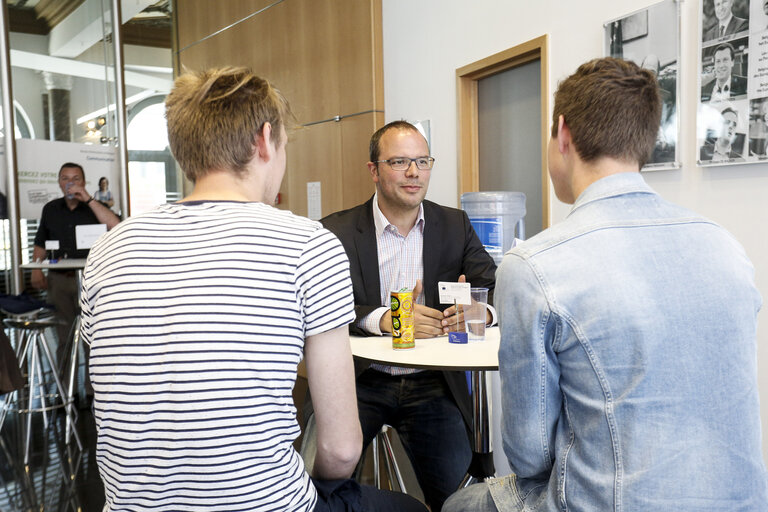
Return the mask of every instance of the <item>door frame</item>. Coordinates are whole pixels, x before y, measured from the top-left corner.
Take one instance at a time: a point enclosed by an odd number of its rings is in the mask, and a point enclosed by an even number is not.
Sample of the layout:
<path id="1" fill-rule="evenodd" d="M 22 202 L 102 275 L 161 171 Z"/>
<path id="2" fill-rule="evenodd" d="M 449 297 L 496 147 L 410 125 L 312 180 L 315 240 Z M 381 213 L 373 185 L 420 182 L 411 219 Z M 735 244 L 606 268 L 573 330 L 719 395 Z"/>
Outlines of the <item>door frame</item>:
<path id="1" fill-rule="evenodd" d="M 458 177 L 459 199 L 464 192 L 479 192 L 478 98 L 478 84 L 480 80 L 536 60 L 540 60 L 541 104 L 541 129 L 542 167 L 541 171 L 542 187 L 542 230 L 550 226 L 550 210 L 549 203 L 550 181 L 547 168 L 547 150 L 549 129 L 550 125 L 548 121 L 549 109 L 548 35 L 546 34 L 462 67 L 456 70 L 458 110 Z"/>

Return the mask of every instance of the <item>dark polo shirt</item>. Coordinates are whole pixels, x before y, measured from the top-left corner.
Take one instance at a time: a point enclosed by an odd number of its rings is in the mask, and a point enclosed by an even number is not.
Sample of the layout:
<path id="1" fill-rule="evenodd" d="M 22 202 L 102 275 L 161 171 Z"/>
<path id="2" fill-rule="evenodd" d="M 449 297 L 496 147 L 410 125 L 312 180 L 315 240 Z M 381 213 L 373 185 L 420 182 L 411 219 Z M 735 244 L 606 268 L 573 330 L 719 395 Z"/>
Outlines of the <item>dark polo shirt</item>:
<path id="1" fill-rule="evenodd" d="M 100 223 L 88 205 L 80 202 L 73 211 L 68 208 L 64 197 L 49 201 L 43 208 L 38 229 L 35 237 L 34 244 L 44 248 L 46 240 L 59 240 L 60 249 L 56 253 L 57 257 L 80 258 L 86 258 L 88 254 L 88 249 L 76 250 L 75 226 Z"/>

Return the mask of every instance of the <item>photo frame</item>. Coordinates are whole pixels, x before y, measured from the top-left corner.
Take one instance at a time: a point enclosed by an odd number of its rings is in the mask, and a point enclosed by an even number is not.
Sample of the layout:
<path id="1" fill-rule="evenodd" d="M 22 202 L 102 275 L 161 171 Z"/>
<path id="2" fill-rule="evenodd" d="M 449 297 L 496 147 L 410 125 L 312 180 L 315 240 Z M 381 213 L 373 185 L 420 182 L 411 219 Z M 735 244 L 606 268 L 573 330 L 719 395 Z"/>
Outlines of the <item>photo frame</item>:
<path id="1" fill-rule="evenodd" d="M 678 99 L 680 95 L 680 81 L 679 79 L 681 38 L 680 21 L 681 17 L 680 0 L 664 0 L 646 8 L 606 22 L 604 26 L 604 55 L 632 61 L 641 66 L 652 71 L 657 77 L 662 104 L 662 114 L 656 142 L 649 161 L 643 166 L 642 171 L 677 169 L 681 166 L 679 155 L 680 125 L 678 111 Z"/>
<path id="2" fill-rule="evenodd" d="M 764 63 L 768 58 L 768 17 L 763 0 L 737 0 L 730 3 L 716 3 L 712 0 L 699 0 L 698 49 L 699 71 L 697 75 L 698 97 L 696 120 L 697 152 L 697 165 L 719 167 L 768 161 L 768 76 Z"/>
<path id="3" fill-rule="evenodd" d="M 622 42 L 626 43 L 648 35 L 648 9 L 643 10 L 621 19 L 622 27 Z"/>

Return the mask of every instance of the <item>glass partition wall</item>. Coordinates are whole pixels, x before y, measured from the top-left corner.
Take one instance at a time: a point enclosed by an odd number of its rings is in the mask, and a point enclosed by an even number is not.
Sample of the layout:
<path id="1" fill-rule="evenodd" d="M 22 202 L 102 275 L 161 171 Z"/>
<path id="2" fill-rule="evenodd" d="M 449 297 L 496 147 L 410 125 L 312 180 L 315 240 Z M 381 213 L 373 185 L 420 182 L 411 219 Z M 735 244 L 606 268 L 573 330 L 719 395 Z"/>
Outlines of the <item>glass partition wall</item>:
<path id="1" fill-rule="evenodd" d="M 32 260 L 32 250 L 42 208 L 49 201 L 64 196 L 58 182 L 58 170 L 64 162 L 76 162 L 84 167 L 87 191 L 92 195 L 101 190 L 112 210 L 123 218 L 181 197 L 182 179 L 169 150 L 165 131 L 164 100 L 172 85 L 171 0 L 110 0 L 3 0 L 6 4 L 2 12 L 7 39 L 8 61 L 0 70 L 10 93 L 8 100 L 13 104 L 14 144 L 4 138 L 7 133 L 0 114 L 0 153 L 0 234 L 0 293 L 17 294 L 23 291 L 45 301 L 46 291 L 33 289 L 29 271 L 22 271 L 19 266 Z M 46 442 L 40 441 L 43 419 L 36 416 L 31 425 L 33 450 L 27 464 L 20 450 L 19 415 L 11 411 L 0 429 L 0 510 L 101 510 L 104 502 L 94 458 L 95 438 L 90 410 L 80 392 L 78 428 L 83 436 L 83 450 L 74 456 L 70 445 L 62 444 L 63 431 L 53 432 L 59 438 Z M 113 31 L 113 5 L 121 12 L 121 30 Z M 84 358 L 79 359 L 78 389 L 82 389 Z M 56 412 L 45 421 L 55 424 Z M 47 333 L 55 342 L 54 328 Z M 15 156 L 12 163 L 7 163 L 9 153 Z M 123 70 L 115 69 L 116 60 Z"/>
<path id="2" fill-rule="evenodd" d="M 101 181 L 114 199 L 112 209 L 122 217 L 180 197 L 181 179 L 167 145 L 163 103 L 173 79 L 171 48 L 171 0 L 134 0 L 120 5 L 123 23 L 120 33 L 123 62 L 126 134 L 128 169 L 120 169 L 119 152 L 124 149 L 118 135 L 117 79 L 114 67 L 115 55 L 111 7 L 115 0 L 59 0 L 55 2 L 28 0 L 8 0 L 8 17 L 12 90 L 15 109 L 18 197 L 21 264 L 30 261 L 40 211 L 45 203 L 62 195 L 57 179 L 58 167 L 69 161 L 82 164 L 86 175 L 86 188 L 92 195 L 98 191 Z M 3 271 L 0 277 L 0 292 L 19 293 L 11 287 L 11 245 L 8 213 L 0 231 L 0 261 Z M 35 293 L 26 272 L 21 274 L 22 290 Z M 7 174 L 0 169 L 0 193 L 7 193 Z M 121 198 L 125 186 L 129 192 L 127 206 Z"/>

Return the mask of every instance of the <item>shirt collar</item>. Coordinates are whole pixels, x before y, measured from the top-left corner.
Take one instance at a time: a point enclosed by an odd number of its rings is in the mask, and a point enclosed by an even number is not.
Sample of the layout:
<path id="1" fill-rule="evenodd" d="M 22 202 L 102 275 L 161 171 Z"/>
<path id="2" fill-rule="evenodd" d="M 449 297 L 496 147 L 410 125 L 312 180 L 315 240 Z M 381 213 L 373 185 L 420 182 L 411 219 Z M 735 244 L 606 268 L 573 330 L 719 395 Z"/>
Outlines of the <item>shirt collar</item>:
<path id="1" fill-rule="evenodd" d="M 378 205 L 378 195 L 376 191 L 373 201 L 373 213 L 376 237 L 380 238 L 386 228 L 390 225 L 392 225 L 381 211 Z M 424 222 L 424 213 L 423 204 L 420 204 L 418 216 L 414 227 L 418 226 L 423 228 Z"/>
<path id="2" fill-rule="evenodd" d="M 727 18 L 720 23 L 718 25 L 718 30 L 720 30 L 720 27 L 727 28 L 727 27 L 731 20 L 734 14 L 730 13 Z"/>
<path id="3" fill-rule="evenodd" d="M 646 183 L 639 172 L 622 172 L 602 178 L 588 186 L 580 195 L 575 202 L 571 210 L 571 213 L 580 207 L 588 203 L 598 200 L 610 197 L 631 193 L 655 193 Z"/>

